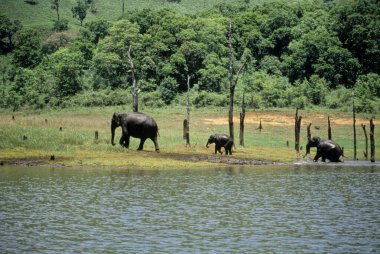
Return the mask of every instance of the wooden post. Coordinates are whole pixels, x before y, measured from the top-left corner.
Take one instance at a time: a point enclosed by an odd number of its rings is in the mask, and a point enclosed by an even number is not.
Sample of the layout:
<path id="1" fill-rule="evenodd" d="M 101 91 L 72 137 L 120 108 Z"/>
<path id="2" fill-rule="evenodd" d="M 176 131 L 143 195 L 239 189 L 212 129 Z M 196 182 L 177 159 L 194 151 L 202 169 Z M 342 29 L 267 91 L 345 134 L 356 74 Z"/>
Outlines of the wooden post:
<path id="1" fill-rule="evenodd" d="M 242 112 L 240 114 L 240 131 L 239 142 L 240 146 L 244 146 L 244 123 L 246 108 L 244 95 L 243 94 L 242 107 Z"/>
<path id="2" fill-rule="evenodd" d="M 190 129 L 190 82 L 191 76 L 189 75 L 187 75 L 187 94 L 186 111 L 186 118 L 184 122 L 184 137 L 186 140 L 186 145 L 189 146 L 190 146 L 190 133 L 189 135 Z M 186 123 L 186 127 L 185 125 Z"/>
<path id="3" fill-rule="evenodd" d="M 190 146 L 189 130 L 189 125 L 187 119 L 184 119 L 183 124 L 183 139 L 187 140 L 186 141 L 186 145 L 189 146 Z"/>
<path id="4" fill-rule="evenodd" d="M 332 140 L 332 134 L 331 129 L 330 118 L 328 115 L 328 139 L 331 140 Z"/>
<path id="5" fill-rule="evenodd" d="M 370 121 L 370 139 L 371 155 L 371 159 L 370 157 L 371 162 L 375 162 L 375 145 L 374 132 L 374 128 L 375 126 L 373 122 L 373 118 L 371 118 Z"/>
<path id="6" fill-rule="evenodd" d="M 300 134 L 301 124 L 302 116 L 298 116 L 298 108 L 296 109 L 295 120 L 295 149 L 299 154 L 300 148 Z"/>
<path id="7" fill-rule="evenodd" d="M 99 135 L 98 131 L 95 131 L 95 142 L 97 143 L 99 139 Z"/>
<path id="8" fill-rule="evenodd" d="M 260 120 L 259 127 L 258 128 L 261 133 L 262 128 L 263 130 L 261 119 Z"/>
<path id="9" fill-rule="evenodd" d="M 364 156 L 367 161 L 368 159 L 368 138 L 366 129 L 366 125 L 362 124 L 361 124 L 365 137 L 365 147 Z"/>

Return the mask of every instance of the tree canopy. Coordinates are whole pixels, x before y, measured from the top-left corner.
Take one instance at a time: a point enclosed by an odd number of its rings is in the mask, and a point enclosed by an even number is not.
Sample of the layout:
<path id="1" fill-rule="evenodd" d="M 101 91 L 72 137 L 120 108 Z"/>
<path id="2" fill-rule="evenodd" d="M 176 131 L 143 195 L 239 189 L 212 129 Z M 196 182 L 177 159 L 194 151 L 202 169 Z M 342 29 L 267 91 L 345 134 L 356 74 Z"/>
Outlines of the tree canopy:
<path id="1" fill-rule="evenodd" d="M 63 106 L 80 101 L 76 97 L 95 92 L 102 96 L 116 90 L 128 90 L 131 86 L 131 68 L 127 58 L 130 47 L 135 71 L 143 97 L 142 102 L 151 105 L 161 105 L 173 103 L 182 103 L 182 94 L 187 91 L 187 77 L 191 75 L 192 98 L 194 103 L 200 106 L 209 104 L 224 105 L 228 102 L 228 26 L 231 21 L 233 53 L 238 65 L 249 58 L 249 62 L 237 85 L 237 102 L 244 94 L 249 107 L 304 107 L 314 105 L 334 108 L 347 106 L 346 93 L 354 87 L 359 98 L 362 111 L 373 112 L 380 110 L 379 86 L 380 68 L 380 2 L 373 0 L 324 1 L 314 0 L 302 0 L 296 1 L 272 0 L 252 5 L 247 1 L 231 4 L 217 5 L 210 9 L 196 14 L 179 14 L 167 9 L 155 10 L 147 9 L 125 13 L 120 20 L 113 22 L 102 20 L 87 22 L 76 35 L 57 29 L 47 35 L 39 33 L 34 29 L 23 29 L 17 20 L 11 20 L 0 15 L 0 50 L 3 55 L 9 55 L 9 66 L 2 65 L 3 79 L 0 84 L 0 92 L 9 94 L 0 103 L 0 107 L 39 106 Z M 34 89 L 37 98 L 45 98 L 52 95 L 57 97 L 53 100 L 34 100 L 22 99 L 30 89 L 43 81 L 50 84 L 43 89 Z M 88 1 L 78 1 L 71 11 L 82 23 L 88 8 Z M 59 1 L 51 1 L 52 8 L 58 12 Z M 17 105 L 12 105 L 11 98 L 17 98 Z M 113 98 L 109 98 L 108 103 L 112 105 Z M 121 103 L 119 99 L 115 99 L 115 104 Z M 125 98 L 125 103 L 129 103 L 130 99 Z"/>

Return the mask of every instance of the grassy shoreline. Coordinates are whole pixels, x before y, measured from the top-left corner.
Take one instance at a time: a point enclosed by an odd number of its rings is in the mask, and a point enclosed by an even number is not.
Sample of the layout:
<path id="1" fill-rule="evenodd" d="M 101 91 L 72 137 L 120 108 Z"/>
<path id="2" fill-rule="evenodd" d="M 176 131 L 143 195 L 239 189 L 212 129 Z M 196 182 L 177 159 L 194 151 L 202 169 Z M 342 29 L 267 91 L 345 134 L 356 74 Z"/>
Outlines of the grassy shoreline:
<path id="1" fill-rule="evenodd" d="M 4 164 L 16 164 L 26 165 L 41 164 L 55 166 L 95 166 L 157 168 L 194 168 L 229 165 L 247 165 L 296 162 L 302 160 L 306 149 L 297 154 L 294 149 L 294 113 L 292 109 L 282 110 L 248 110 L 245 123 L 245 148 L 237 144 L 233 156 L 213 155 L 213 145 L 208 150 L 205 146 L 208 136 L 215 133 L 228 133 L 227 110 L 218 108 L 193 109 L 191 113 L 190 131 L 191 147 L 186 147 L 182 135 L 182 122 L 184 118 L 184 109 L 179 107 L 141 110 L 156 119 L 159 127 L 159 144 L 161 149 L 161 153 L 155 153 L 153 144 L 149 139 L 145 142 L 144 151 L 135 151 L 138 145 L 139 140 L 132 138 L 129 151 L 117 145 L 113 147 L 110 143 L 110 121 L 113 111 L 131 111 L 118 107 L 107 107 L 103 108 L 90 108 L 66 109 L 57 111 L 29 112 L 0 112 L 0 161 Z M 327 138 L 327 116 L 331 117 L 333 139 L 345 148 L 345 160 L 352 160 L 353 153 L 352 119 L 350 114 L 329 112 L 325 113 L 305 110 L 299 112 L 303 117 L 301 129 L 301 144 L 304 148 L 306 144 L 306 126 L 312 122 L 312 135 Z M 362 122 L 368 126 L 368 116 L 358 115 L 356 128 L 358 144 L 358 159 L 363 161 L 364 141 L 364 134 L 360 125 Z M 237 143 L 239 138 L 239 112 L 235 111 L 235 138 Z M 377 138 L 375 127 L 376 158 L 380 158 L 380 144 Z M 120 136 L 121 129 L 116 130 L 116 141 Z M 99 139 L 95 141 L 95 131 L 99 132 Z M 262 131 L 258 130 L 260 119 L 263 127 Z M 311 150 L 311 156 L 315 155 L 315 150 Z M 53 154 L 56 160 L 49 160 Z M 375 125 L 379 125 L 380 121 L 376 120 Z"/>

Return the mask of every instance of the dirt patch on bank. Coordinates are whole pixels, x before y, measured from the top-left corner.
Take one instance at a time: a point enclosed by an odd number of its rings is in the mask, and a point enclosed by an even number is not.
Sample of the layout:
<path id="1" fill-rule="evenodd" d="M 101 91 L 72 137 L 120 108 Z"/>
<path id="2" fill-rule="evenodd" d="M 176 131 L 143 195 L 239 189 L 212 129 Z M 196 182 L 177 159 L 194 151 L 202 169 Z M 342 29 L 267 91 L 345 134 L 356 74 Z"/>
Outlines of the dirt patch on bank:
<path id="1" fill-rule="evenodd" d="M 271 161 L 263 160 L 257 160 L 246 158 L 242 158 L 230 156 L 222 155 L 213 155 L 191 154 L 162 153 L 151 153 L 150 156 L 154 158 L 172 159 L 173 160 L 186 162 L 205 162 L 218 164 L 233 165 L 261 165 L 280 164 Z M 87 166 L 104 167 L 117 167 L 119 166 L 103 165 L 87 165 L 83 164 L 73 165 L 69 165 L 62 163 L 58 160 L 53 161 L 48 158 L 39 158 L 8 158 L 0 159 L 0 166 L 12 165 L 17 166 L 24 166 L 28 167 L 35 166 L 63 167 Z"/>
<path id="2" fill-rule="evenodd" d="M 258 125 L 261 120 L 262 124 L 273 126 L 294 126 L 295 115 L 275 113 L 247 112 L 245 116 L 245 123 L 250 124 L 254 124 Z M 306 123 L 327 123 L 328 114 L 319 114 L 315 113 L 309 114 L 304 114 L 301 112 L 298 114 L 303 117 L 302 121 Z M 338 118 L 337 116 L 330 116 L 330 120 L 332 124 L 341 125 L 352 125 L 352 121 L 353 121 L 351 116 L 342 116 Z M 203 120 L 204 124 L 213 125 L 223 125 L 229 122 L 227 116 L 226 117 L 212 118 L 204 118 Z M 363 124 L 369 125 L 369 119 L 361 118 L 357 116 L 356 123 L 359 127 L 362 123 Z M 374 122 L 375 125 L 380 125 L 380 119 L 375 119 Z M 235 116 L 234 121 L 235 123 L 239 123 L 240 119 Z"/>
<path id="3" fill-rule="evenodd" d="M 211 155 L 189 154 L 184 154 L 164 153 L 166 154 L 155 155 L 164 158 L 173 159 L 175 160 L 187 162 L 206 162 L 223 164 L 232 165 L 264 165 L 275 164 L 274 162 L 265 160 L 257 160 L 246 158 L 240 158 L 231 156 L 223 155 Z"/>

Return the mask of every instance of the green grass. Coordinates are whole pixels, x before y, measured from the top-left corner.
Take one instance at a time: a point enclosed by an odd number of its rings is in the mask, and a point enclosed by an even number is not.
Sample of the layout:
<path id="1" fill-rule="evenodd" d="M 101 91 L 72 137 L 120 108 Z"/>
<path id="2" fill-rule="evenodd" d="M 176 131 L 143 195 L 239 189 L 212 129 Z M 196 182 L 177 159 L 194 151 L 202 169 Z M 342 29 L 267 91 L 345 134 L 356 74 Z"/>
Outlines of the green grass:
<path id="1" fill-rule="evenodd" d="M 0 160 L 42 159 L 48 164 L 50 156 L 54 154 L 57 160 L 51 163 L 61 163 L 67 165 L 89 165 L 132 166 L 152 168 L 163 167 L 177 167 L 181 166 L 192 167 L 207 166 L 212 164 L 205 162 L 178 161 L 170 158 L 170 154 L 185 155 L 213 155 L 213 145 L 208 150 L 205 146 L 209 135 L 216 133 L 228 133 L 227 114 L 226 109 L 206 108 L 192 110 L 190 124 L 191 147 L 186 147 L 182 135 L 182 122 L 184 118 L 184 109 L 179 107 L 155 109 L 141 109 L 146 113 L 154 117 L 159 126 L 159 143 L 161 150 L 160 154 L 154 153 L 154 146 L 150 139 L 146 141 L 143 152 L 136 152 L 139 143 L 138 139 L 131 138 L 130 150 L 125 149 L 118 145 L 114 146 L 110 145 L 110 120 L 114 111 L 131 111 L 120 107 L 107 107 L 103 108 L 90 108 L 66 109 L 58 111 L 45 111 L 37 113 L 27 112 L 0 112 Z M 327 138 L 327 114 L 318 112 L 306 111 L 299 111 L 303 117 L 301 135 L 301 143 L 304 149 L 298 155 L 294 150 L 294 110 L 267 111 L 248 111 L 246 116 L 245 135 L 245 148 L 237 145 L 233 157 L 284 162 L 292 162 L 300 160 L 305 152 L 306 138 L 306 126 L 312 121 L 312 135 Z M 346 160 L 352 160 L 353 154 L 352 120 L 350 115 L 330 113 L 332 127 L 333 139 L 345 148 Z M 368 123 L 366 116 L 358 115 L 357 124 L 358 158 L 363 160 L 364 142 L 364 135 L 359 123 Z M 235 139 L 237 144 L 239 136 L 239 129 L 238 112 L 235 111 Z M 380 146 L 377 140 L 376 153 L 376 158 L 380 158 Z M 115 142 L 119 139 L 121 130 L 117 128 Z M 95 131 L 99 131 L 99 140 L 95 142 Z M 263 131 L 257 130 L 261 118 Z M 16 120 L 11 120 L 13 114 Z M 312 150 L 312 156 L 317 152 Z M 289 140 L 289 147 L 285 144 Z M 22 136 L 28 137 L 25 141 Z M 380 125 L 378 120 L 375 124 Z M 319 130 L 313 127 L 318 126 Z"/>

